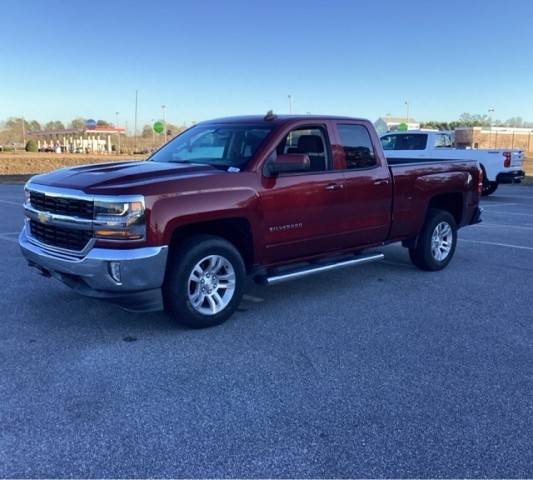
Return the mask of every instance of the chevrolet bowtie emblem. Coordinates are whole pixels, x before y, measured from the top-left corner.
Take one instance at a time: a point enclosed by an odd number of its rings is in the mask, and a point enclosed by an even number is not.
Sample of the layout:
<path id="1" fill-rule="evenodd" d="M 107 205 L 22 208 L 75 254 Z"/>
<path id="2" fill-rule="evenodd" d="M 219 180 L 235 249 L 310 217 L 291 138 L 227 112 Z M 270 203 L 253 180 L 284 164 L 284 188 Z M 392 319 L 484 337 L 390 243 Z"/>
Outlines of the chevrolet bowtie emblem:
<path id="1" fill-rule="evenodd" d="M 39 221 L 42 223 L 46 223 L 50 221 L 51 220 L 51 216 L 45 213 L 39 213 L 37 216 Z"/>

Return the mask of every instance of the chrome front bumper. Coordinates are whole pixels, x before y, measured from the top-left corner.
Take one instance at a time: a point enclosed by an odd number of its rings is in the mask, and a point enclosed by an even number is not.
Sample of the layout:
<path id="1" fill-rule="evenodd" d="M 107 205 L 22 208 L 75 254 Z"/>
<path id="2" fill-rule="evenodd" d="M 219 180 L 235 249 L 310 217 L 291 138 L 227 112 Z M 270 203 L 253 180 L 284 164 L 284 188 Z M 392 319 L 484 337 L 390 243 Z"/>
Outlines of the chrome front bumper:
<path id="1" fill-rule="evenodd" d="M 83 258 L 71 257 L 55 252 L 31 238 L 24 227 L 19 236 L 19 244 L 22 252 L 30 265 L 38 269 L 42 274 L 57 278 L 80 293 L 88 296 L 110 300 L 129 310 L 144 311 L 154 311 L 162 309 L 163 305 L 161 289 L 165 275 L 168 247 L 164 246 L 127 249 L 114 249 L 92 248 Z M 118 262 L 120 266 L 120 282 L 111 275 L 110 262 Z"/>

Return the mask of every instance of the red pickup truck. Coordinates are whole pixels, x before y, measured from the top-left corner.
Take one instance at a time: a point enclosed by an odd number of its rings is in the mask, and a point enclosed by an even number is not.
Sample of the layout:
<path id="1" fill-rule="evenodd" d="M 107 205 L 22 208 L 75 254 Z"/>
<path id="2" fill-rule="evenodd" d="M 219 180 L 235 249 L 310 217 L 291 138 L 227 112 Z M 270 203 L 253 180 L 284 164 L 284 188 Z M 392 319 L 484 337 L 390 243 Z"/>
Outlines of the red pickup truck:
<path id="1" fill-rule="evenodd" d="M 426 270 L 442 270 L 450 261 L 456 248 L 458 228 L 481 221 L 479 203 L 483 177 L 476 161 L 435 161 L 421 160 L 395 165 L 387 162 L 372 124 L 368 120 L 326 116 L 279 116 L 269 115 L 227 118 L 200 123 L 180 134 L 144 161 L 112 163 L 62 169 L 32 178 L 25 186 L 25 224 L 18 241 L 28 262 L 46 276 L 54 276 L 84 295 L 112 300 L 125 308 L 144 312 L 164 308 L 179 321 L 193 327 L 213 326 L 227 319 L 240 303 L 247 275 L 269 285 L 309 274 L 381 259 L 383 254 L 361 252 L 394 242 L 402 242 L 416 267 Z"/>

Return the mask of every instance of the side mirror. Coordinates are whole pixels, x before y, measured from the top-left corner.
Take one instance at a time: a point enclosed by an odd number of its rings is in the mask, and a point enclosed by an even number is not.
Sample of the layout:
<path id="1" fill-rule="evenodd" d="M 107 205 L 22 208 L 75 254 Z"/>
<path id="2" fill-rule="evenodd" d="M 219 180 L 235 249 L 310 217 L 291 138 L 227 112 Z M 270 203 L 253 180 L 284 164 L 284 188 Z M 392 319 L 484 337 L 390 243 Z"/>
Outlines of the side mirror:
<path id="1" fill-rule="evenodd" d="M 272 161 L 268 162 L 267 167 L 268 175 L 273 176 L 282 173 L 304 172 L 310 169 L 310 160 L 307 154 L 290 153 L 292 154 L 283 154 L 279 155 Z"/>

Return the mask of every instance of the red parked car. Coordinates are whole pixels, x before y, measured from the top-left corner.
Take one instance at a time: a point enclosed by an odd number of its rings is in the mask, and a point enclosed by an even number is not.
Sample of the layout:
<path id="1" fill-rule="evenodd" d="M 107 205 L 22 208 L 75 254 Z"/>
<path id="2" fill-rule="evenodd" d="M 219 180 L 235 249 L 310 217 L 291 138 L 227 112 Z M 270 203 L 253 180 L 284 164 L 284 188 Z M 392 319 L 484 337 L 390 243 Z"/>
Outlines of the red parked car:
<path id="1" fill-rule="evenodd" d="M 25 224 L 18 241 L 30 265 L 89 296 L 109 299 L 128 309 L 150 311 L 164 308 L 179 321 L 194 327 L 213 326 L 226 320 L 240 303 L 247 274 L 268 285 L 318 272 L 378 260 L 384 255 L 364 251 L 398 241 L 408 248 L 413 264 L 424 270 L 441 270 L 452 260 L 457 242 L 457 229 L 480 221 L 479 201 L 483 177 L 476 161 L 434 161 L 420 160 L 396 165 L 384 157 L 377 134 L 369 120 L 326 116 L 268 116 L 226 118 L 200 123 L 177 136 L 143 162 L 122 162 L 69 168 L 34 177 L 26 184 Z"/>

